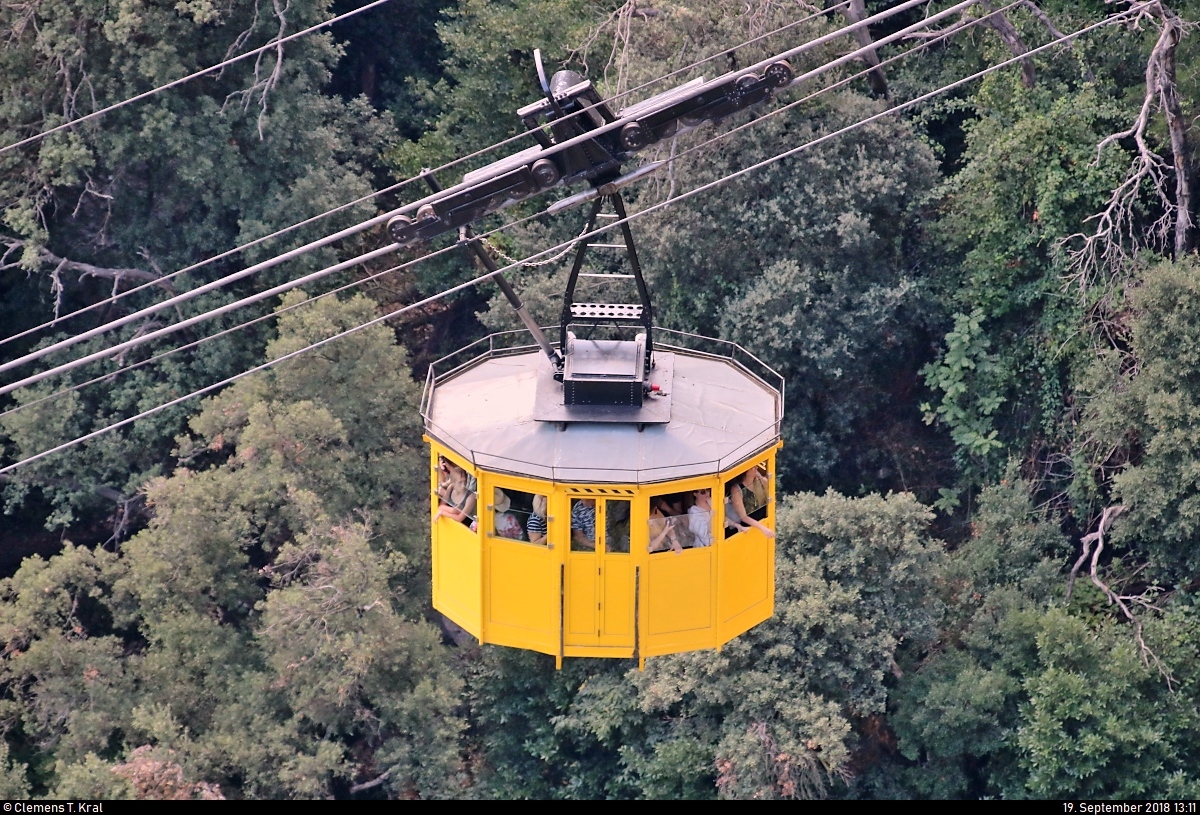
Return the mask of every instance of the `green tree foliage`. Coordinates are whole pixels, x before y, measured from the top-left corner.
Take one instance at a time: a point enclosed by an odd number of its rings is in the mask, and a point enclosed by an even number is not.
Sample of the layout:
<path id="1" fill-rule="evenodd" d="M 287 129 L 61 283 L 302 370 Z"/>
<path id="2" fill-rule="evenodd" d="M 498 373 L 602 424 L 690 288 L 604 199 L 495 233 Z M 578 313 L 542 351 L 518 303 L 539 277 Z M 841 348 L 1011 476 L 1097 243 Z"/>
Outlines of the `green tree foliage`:
<path id="1" fill-rule="evenodd" d="M 417 619 L 428 598 L 424 575 L 414 580 L 413 567 L 424 562 L 425 473 L 414 439 L 415 388 L 406 375 L 407 363 L 387 329 L 378 326 L 238 384 L 208 402 L 193 423 L 194 435 L 180 440 L 186 466 L 146 487 L 154 519 L 118 553 L 71 548 L 47 561 L 32 559 L 4 584 L 3 629 L 8 652 L 3 679 L 12 743 L 38 750 L 43 762 L 34 781 L 61 794 L 148 796 L 167 783 L 201 796 L 216 791 L 263 797 L 320 797 L 378 777 L 393 794 L 445 795 L 458 789 L 458 679 L 448 665 L 436 630 Z M 361 297 L 345 304 L 330 300 L 280 318 L 280 337 L 268 349 L 273 357 L 366 320 L 374 309 Z M 373 397 L 359 392 L 369 382 Z"/>
<path id="2" fill-rule="evenodd" d="M 941 215 L 935 233 L 945 251 L 946 274 L 938 280 L 945 304 L 956 312 L 942 357 L 924 369 L 926 381 L 939 397 L 927 414 L 948 426 L 970 478 L 999 473 L 1007 449 L 1017 455 L 1060 436 L 1065 391 L 1070 390 L 1072 366 L 1086 365 L 1088 346 L 1077 339 L 1086 304 L 1062 296 L 1064 267 L 1058 242 L 1081 230 L 1085 219 L 1098 210 L 1124 171 L 1123 159 L 1113 150 L 1096 163 L 1095 145 L 1121 121 L 1122 108 L 1103 97 L 1093 85 L 1077 89 L 1051 80 L 1031 90 L 1022 88 L 1016 76 L 997 74 L 984 80 L 984 88 L 974 101 L 978 118 L 968 127 L 965 166 L 941 189 Z"/>
<path id="3" fill-rule="evenodd" d="M 6 329 L 12 332 L 231 248 L 369 193 L 376 179 L 378 154 L 394 140 L 393 127 L 361 100 L 347 102 L 321 94 L 340 51 L 328 32 L 315 34 L 0 156 L 0 239 L 6 251 L 0 287 L 26 305 Z M 275 7 L 261 2 L 207 3 L 138 2 L 110 4 L 56 0 L 0 10 L 7 45 L 0 66 L 0 142 L 5 145 L 214 64 L 223 59 L 329 17 L 325 0 Z M 13 458 L 21 458 L 243 369 L 260 356 L 267 336 L 260 328 L 60 400 L 45 403 L 3 424 Z M 49 528 L 97 521 L 167 463 L 171 438 L 182 428 L 187 414 L 169 411 L 81 450 L 14 474 L 5 491 L 10 510 L 44 497 L 53 506 Z M 67 325 L 75 331 L 274 254 L 287 245 L 275 240 Z M 143 359 L 168 346 L 158 342 L 22 393 L 26 402 Z M 324 234 L 370 214 L 370 206 L 360 206 L 289 237 L 291 242 Z M 177 318 L 172 311 L 89 344 L 89 352 Z M 178 335 L 191 340 L 262 312 L 266 305 Z M 181 316 L 190 316 L 233 299 L 235 289 L 185 305 Z M 337 254 L 326 249 L 289 266 L 285 274 L 326 264 Z M 24 278 L 35 272 L 41 288 L 33 294 Z M 278 283 L 278 270 L 262 279 Z M 18 342 L 7 353 L 27 348 Z"/>
<path id="4" fill-rule="evenodd" d="M 413 175 L 423 167 L 435 166 L 512 136 L 523 129 L 514 111 L 541 96 L 532 50 L 541 48 L 548 72 L 567 57 L 571 44 L 582 39 L 588 27 L 596 22 L 600 9 L 582 0 L 463 0 L 450 9 L 438 29 L 447 56 L 442 66 L 445 78 L 427 90 L 422 104 L 429 108 L 432 127 L 415 142 L 400 144 L 389 158 L 401 175 Z M 511 146 L 481 159 L 477 164 L 497 160 L 519 149 Z"/>
<path id="5" fill-rule="evenodd" d="M 363 95 L 378 109 L 386 111 L 394 117 L 401 136 L 416 140 L 432 125 L 429 103 L 437 94 L 430 89 L 442 75 L 443 48 L 436 27 L 446 9 L 454 6 L 447 0 L 416 0 L 416 2 L 390 3 L 340 23 L 333 33 L 343 49 L 343 55 L 333 70 L 331 89 L 349 100 Z M 360 6 L 346 0 L 336 0 L 330 10 L 338 15 Z"/>
<path id="6" fill-rule="evenodd" d="M 1091 383 L 1093 388 L 1080 438 L 1089 464 L 1112 471 L 1113 501 L 1127 505 L 1130 511 L 1116 523 L 1116 542 L 1130 550 L 1135 560 L 1148 559 L 1156 575 L 1173 583 L 1190 583 L 1200 571 L 1200 557 L 1192 544 L 1200 528 L 1200 484 L 1197 480 L 1197 423 L 1200 419 L 1200 381 L 1195 370 L 1200 357 L 1200 285 L 1196 283 L 1197 263 L 1190 259 L 1177 264 L 1159 263 L 1145 271 L 1142 286 L 1130 293 L 1130 343 L 1126 354 L 1112 353 L 1094 363 Z"/>
<path id="7" fill-rule="evenodd" d="M 1190 730 L 1200 710 L 1188 678 L 1171 687 L 1158 668 L 1141 654 L 1131 628 L 1117 619 L 1099 594 L 1078 586 L 1070 608 L 1061 607 L 1063 538 L 1052 518 L 1033 508 L 1027 484 L 1016 479 L 983 491 L 972 537 L 950 558 L 940 576 L 949 611 L 938 648 L 932 649 L 896 691 L 892 718 L 901 754 L 912 763 L 898 769 L 900 794 L 945 798 L 996 796 L 1009 798 L 1136 797 L 1169 786 L 1172 795 L 1191 796 L 1198 780 Z M 1147 639 L 1165 665 L 1191 676 L 1194 672 L 1186 650 L 1200 632 L 1189 600 L 1147 625 Z"/>

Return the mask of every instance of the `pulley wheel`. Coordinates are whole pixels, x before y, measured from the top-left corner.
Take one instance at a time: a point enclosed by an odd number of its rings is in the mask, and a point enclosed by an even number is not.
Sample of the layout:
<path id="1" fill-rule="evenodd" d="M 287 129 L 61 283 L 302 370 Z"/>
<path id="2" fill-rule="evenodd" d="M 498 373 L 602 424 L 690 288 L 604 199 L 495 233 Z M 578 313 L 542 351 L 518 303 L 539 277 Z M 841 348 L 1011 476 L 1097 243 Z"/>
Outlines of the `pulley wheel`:
<path id="1" fill-rule="evenodd" d="M 782 88 L 789 84 L 794 78 L 794 72 L 790 64 L 786 61 L 780 60 L 769 65 L 764 72 L 764 76 L 767 82 L 772 86 L 776 88 Z"/>
<path id="2" fill-rule="evenodd" d="M 560 180 L 561 174 L 556 164 L 549 159 L 544 158 L 536 161 L 530 166 L 530 171 L 537 184 L 543 189 L 551 187 Z"/>
<path id="3" fill-rule="evenodd" d="M 387 222 L 387 229 L 394 242 L 401 244 L 407 244 L 413 237 L 413 227 L 414 223 L 413 219 L 405 215 L 396 215 Z"/>
<path id="4" fill-rule="evenodd" d="M 638 122 L 633 122 L 626 125 L 621 129 L 620 136 L 620 140 L 622 147 L 626 150 L 632 151 L 640 149 L 646 146 L 650 140 L 650 132 Z"/>

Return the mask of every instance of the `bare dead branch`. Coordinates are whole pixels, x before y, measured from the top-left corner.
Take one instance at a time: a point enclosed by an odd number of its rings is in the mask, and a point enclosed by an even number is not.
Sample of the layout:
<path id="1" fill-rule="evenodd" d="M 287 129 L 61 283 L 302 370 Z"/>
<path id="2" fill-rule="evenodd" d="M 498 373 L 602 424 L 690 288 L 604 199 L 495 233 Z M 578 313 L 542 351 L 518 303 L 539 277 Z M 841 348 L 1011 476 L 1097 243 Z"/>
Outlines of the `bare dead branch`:
<path id="1" fill-rule="evenodd" d="M 140 494 L 118 501 L 118 511 L 114 517 L 113 530 L 109 538 L 102 544 L 103 548 L 115 547 L 128 535 L 132 519 L 142 511 L 145 497 Z"/>
<path id="2" fill-rule="evenodd" d="M 279 25 L 278 31 L 272 41 L 276 43 L 273 65 L 269 75 L 262 77 L 264 60 L 269 51 L 261 51 L 255 59 L 253 81 L 250 87 L 230 94 L 226 97 L 225 104 L 236 98 L 241 98 L 243 102 L 243 110 L 248 110 L 256 96 L 260 109 L 257 121 L 257 129 L 260 140 L 265 140 L 264 126 L 268 110 L 269 93 L 276 88 L 281 78 L 284 53 L 282 41 L 285 35 L 287 24 L 286 14 L 290 9 L 290 0 L 284 4 L 277 0 L 271 0 Z M 244 42 L 244 36 L 253 29 L 253 25 L 238 39 Z M 257 19 L 258 9 L 256 4 L 255 13 Z M 232 45 L 230 52 L 235 49 Z M 235 39 L 235 46 L 239 43 Z"/>
<path id="3" fill-rule="evenodd" d="M 89 492 L 116 504 L 116 513 L 112 516 L 113 524 L 113 532 L 109 539 L 101 546 L 107 547 L 111 544 L 116 544 L 127 534 L 130 526 L 134 519 L 145 514 L 146 509 L 144 495 L 126 496 L 115 488 L 103 485 L 95 486 L 87 486 L 75 480 L 62 478 L 50 478 L 48 479 L 37 479 L 36 483 L 49 486 L 63 487 L 75 492 L 85 493 Z M 8 475 L 0 475 L 0 483 L 7 483 L 16 480 Z"/>
<path id="4" fill-rule="evenodd" d="M 51 275 L 51 290 L 54 297 L 54 316 L 56 320 L 59 318 L 61 309 L 62 297 L 65 290 L 60 276 L 66 263 L 66 259 L 60 259 Z"/>
<path id="5" fill-rule="evenodd" d="M 636 6 L 636 0 L 627 0 L 613 15 L 612 19 L 615 26 L 609 57 L 604 69 L 603 76 L 607 85 L 610 68 L 616 68 L 616 81 L 613 87 L 616 94 L 622 94 L 626 89 L 629 64 L 629 43 L 632 33 L 632 23 Z"/>
<path id="6" fill-rule="evenodd" d="M 240 51 L 257 26 L 259 21 L 260 3 L 255 1 L 253 17 L 248 27 L 239 34 L 230 45 L 221 61 L 224 62 L 229 60 L 236 52 Z M 222 68 L 214 77 L 220 79 L 224 73 L 225 68 Z"/>
<path id="7" fill-rule="evenodd" d="M 1096 532 L 1085 535 L 1081 540 L 1082 553 L 1070 572 L 1066 597 L 1066 602 L 1070 601 L 1071 592 L 1079 569 L 1091 553 L 1092 547 L 1096 542 L 1101 541 L 1117 517 L 1127 509 L 1122 505 L 1115 505 L 1106 508 L 1103 512 Z"/>
<path id="8" fill-rule="evenodd" d="M 161 274 L 135 268 L 118 268 L 102 267 L 91 264 L 59 257 L 43 247 L 35 247 L 36 256 L 39 261 L 48 264 L 55 264 L 55 270 L 51 275 L 54 282 L 56 294 L 60 294 L 62 284 L 59 275 L 63 272 L 75 272 L 79 278 L 94 277 L 114 280 L 117 285 L 127 280 L 145 283 L 156 282 L 169 292 L 175 293 L 169 282 L 161 280 Z M 5 245 L 5 252 L 0 258 L 0 264 L 17 250 L 24 250 L 30 245 L 25 241 L 12 238 L 2 238 L 0 244 Z M 56 300 L 56 317 L 58 305 Z"/>
<path id="9" fill-rule="evenodd" d="M 1076 242 L 1079 248 L 1068 250 L 1067 286 L 1076 285 L 1083 294 L 1098 284 L 1114 290 L 1142 248 L 1181 256 L 1194 247 L 1191 215 L 1193 171 L 1189 164 L 1188 125 L 1182 113 L 1175 77 L 1175 49 L 1190 26 L 1158 0 L 1135 0 L 1131 4 L 1137 12 L 1131 25 L 1138 28 L 1145 21 L 1159 29 L 1159 36 L 1146 62 L 1144 100 L 1130 128 L 1106 137 L 1097 145 L 1097 165 L 1106 146 L 1132 138 L 1136 154 L 1123 181 L 1113 192 L 1105 208 L 1090 219 L 1097 224 L 1091 234 L 1076 233 L 1061 241 L 1060 248 Z M 1168 162 L 1150 143 L 1148 134 L 1155 112 L 1163 109 L 1171 142 L 1172 162 Z M 1137 220 L 1136 208 L 1147 192 L 1161 214 L 1146 228 Z M 1173 173 L 1175 184 L 1169 183 Z"/>
<path id="10" fill-rule="evenodd" d="M 1102 514 L 1096 531 L 1084 536 L 1081 541 L 1083 551 L 1072 569 L 1068 584 L 1067 601 L 1069 601 L 1072 585 L 1079 569 L 1087 559 L 1090 550 L 1089 579 L 1103 594 L 1111 605 L 1115 605 L 1134 628 L 1135 637 L 1143 664 L 1149 667 L 1152 663 L 1167 684 L 1169 691 L 1174 689 L 1175 680 L 1169 669 L 1161 661 L 1145 641 L 1142 620 L 1133 612 L 1132 605 L 1147 611 L 1160 611 L 1160 606 L 1155 602 L 1159 594 L 1157 587 L 1151 587 L 1136 594 L 1124 594 L 1114 590 L 1099 574 L 1099 560 L 1104 548 L 1104 538 L 1115 519 L 1127 509 L 1123 504 L 1106 507 Z"/>
<path id="11" fill-rule="evenodd" d="M 370 781 L 352 785 L 349 790 L 350 794 L 353 794 L 377 787 L 387 781 L 390 776 L 390 770 L 383 773 Z"/>

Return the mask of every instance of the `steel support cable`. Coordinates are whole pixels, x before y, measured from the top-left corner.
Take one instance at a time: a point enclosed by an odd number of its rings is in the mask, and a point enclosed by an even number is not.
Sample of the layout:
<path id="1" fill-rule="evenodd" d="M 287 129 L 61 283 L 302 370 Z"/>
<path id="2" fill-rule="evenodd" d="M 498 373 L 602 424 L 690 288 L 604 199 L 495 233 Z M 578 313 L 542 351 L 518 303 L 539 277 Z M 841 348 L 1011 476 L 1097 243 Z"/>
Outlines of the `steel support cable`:
<path id="1" fill-rule="evenodd" d="M 666 200 L 621 219 L 615 220 L 579 237 L 531 255 L 520 262 L 510 264 L 412 304 L 240 373 L 140 413 L 26 458 L 0 469 L 0 475 L 174 406 L 192 398 L 203 395 L 238 380 L 387 320 L 394 316 L 430 303 L 470 286 L 476 285 L 524 263 L 542 258 L 578 240 L 587 240 L 656 211 L 806 150 L 889 115 L 899 113 L 936 96 L 983 77 L 1054 47 L 1064 44 L 1092 31 L 1134 16 L 1136 9 L 1130 9 L 1061 37 L 951 83 L 781 153 Z M 482 239 L 500 230 L 476 236 Z"/>
<path id="2" fill-rule="evenodd" d="M 0 387 L 0 395 L 119 352 L 167 335 L 249 304 L 259 301 L 339 271 L 347 269 L 401 248 L 399 244 L 393 243 L 374 251 L 296 279 L 251 296 L 84 356 Z M 0 373 L 99 335 L 117 326 L 127 324 L 220 287 L 282 261 L 305 254 L 311 246 L 328 243 L 360 229 L 361 225 L 339 232 L 313 243 L 207 284 L 101 326 L 37 350 L 0 366 Z M 945 16 L 973 5 L 978 0 L 965 1 L 904 30 L 910 32 L 925 27 Z M 854 51 L 830 65 L 840 64 L 850 58 L 876 49 L 877 45 L 873 43 Z M 599 131 L 592 131 L 558 145 L 563 149 L 575 142 L 589 138 Z M 832 68 L 817 68 L 804 76 L 810 78 Z M 835 37 L 836 32 L 800 47 L 814 47 L 820 40 Z M 369 224 L 388 218 L 388 213 L 365 222 Z M 621 126 L 624 120 L 619 120 L 606 127 Z M 928 0 L 910 0 L 914 5 Z M 419 205 L 424 201 L 409 205 L 401 210 Z M 501 228 L 511 228 L 525 219 Z"/>
<path id="3" fill-rule="evenodd" d="M 93 112 L 66 122 L 27 138 L 0 148 L 0 155 L 39 140 L 73 126 L 150 97 L 251 57 L 273 49 L 366 11 L 385 4 L 392 0 L 375 0 L 363 6 L 285 37 L 274 40 L 262 46 L 155 88 Z"/>
<path id="4" fill-rule="evenodd" d="M 0 364 L 1 373 L 69 347 L 226 285 L 384 223 L 397 215 L 415 212 L 422 206 L 454 193 L 471 188 L 472 184 L 464 182 L 367 220 L 216 280 L 45 347 L 30 352 L 19 358 Z M 908 0 L 900 5 L 830 33 L 790 50 L 786 53 L 793 56 L 818 47 L 859 29 L 931 0 Z M 628 124 L 633 118 L 620 118 L 608 124 L 567 140 L 542 151 L 540 156 L 555 154 Z M 967 0 L 959 6 L 972 5 L 976 0 Z M 874 50 L 876 46 L 872 45 L 858 51 Z M 0 390 L 1 395 L 9 390 Z"/>
<path id="5" fill-rule="evenodd" d="M 157 287 L 179 276 L 240 253 L 248 249 L 383 195 L 394 192 L 422 179 L 425 172 L 359 198 L 297 223 L 280 229 L 156 279 L 145 283 L 13 335 L 0 339 L 0 346 L 54 326 L 74 317 L 113 303 L 125 297 L 150 288 Z M 696 68 L 721 56 L 726 56 L 742 48 L 847 6 L 852 0 L 844 0 L 834 6 L 792 22 L 686 66 L 615 95 L 604 101 L 616 101 L 640 90 Z M 428 172 L 438 173 L 529 136 L 529 132 L 525 131 L 501 141 L 452 160 Z M 567 115 L 564 120 L 582 115 L 591 109 L 591 105 Z"/>
<path id="6" fill-rule="evenodd" d="M 252 319 L 178 347 L 156 354 L 149 358 L 62 389 L 56 392 L 17 406 L 0 413 L 1 418 L 35 406 L 102 381 L 111 380 L 128 371 L 135 370 L 184 350 L 190 349 L 332 295 L 341 293 L 392 273 L 405 270 L 427 259 L 456 247 L 448 247 L 442 250 L 390 268 L 292 305 Z M 920 52 L 1010 9 L 1020 4 L 1024 0 L 1015 0 L 1007 6 L 992 11 L 961 26 L 924 41 L 906 51 L 888 58 L 768 113 L 686 149 L 675 155 L 673 161 L 814 99 L 823 94 L 844 86 L 876 70 Z M 505 225 L 487 234 L 491 235 L 541 216 L 544 212 Z M 569 252 L 579 239 L 565 244 L 562 252 Z M 507 260 L 515 264 L 528 265 L 526 262 L 502 255 Z M 555 256 L 539 261 L 538 265 L 553 261 Z"/>

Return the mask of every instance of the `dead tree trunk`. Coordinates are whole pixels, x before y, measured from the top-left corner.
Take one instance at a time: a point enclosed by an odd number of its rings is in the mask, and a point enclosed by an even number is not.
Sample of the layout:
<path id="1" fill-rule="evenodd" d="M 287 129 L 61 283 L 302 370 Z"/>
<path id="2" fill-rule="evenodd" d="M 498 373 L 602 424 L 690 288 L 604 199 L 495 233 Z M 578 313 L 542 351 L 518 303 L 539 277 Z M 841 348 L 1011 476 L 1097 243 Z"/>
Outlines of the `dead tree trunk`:
<path id="1" fill-rule="evenodd" d="M 1028 53 L 1029 49 L 1017 30 L 1004 14 L 996 14 L 993 6 L 985 0 L 981 0 L 980 6 L 988 13 L 985 19 L 986 24 L 996 32 L 1008 47 L 1015 57 L 1019 57 Z M 1036 80 L 1035 70 L 1032 59 L 1026 58 L 1021 60 L 1022 84 L 1028 89 L 1034 87 Z"/>
<path id="2" fill-rule="evenodd" d="M 1182 33 L 1182 24 L 1179 18 L 1171 12 L 1170 19 L 1165 16 L 1166 9 L 1161 9 L 1164 13 L 1164 28 L 1150 59 L 1157 59 L 1158 67 L 1155 77 L 1157 94 L 1163 107 L 1170 138 L 1176 181 L 1174 237 L 1174 253 L 1177 260 L 1195 248 L 1192 214 L 1192 186 L 1193 174 L 1190 162 L 1190 147 L 1187 136 L 1189 124 L 1183 114 L 1176 82 L 1176 49 Z"/>
<path id="3" fill-rule="evenodd" d="M 863 60 L 873 68 L 868 75 L 868 80 L 873 92 L 883 98 L 889 98 L 888 84 L 883 69 L 879 67 L 880 61 L 875 48 L 864 53 Z M 850 0 L 849 5 L 843 9 L 844 16 L 852 23 L 857 23 L 867 18 L 865 0 Z M 864 48 L 871 46 L 873 41 L 866 27 L 857 29 L 853 33 L 860 46 Z"/>

